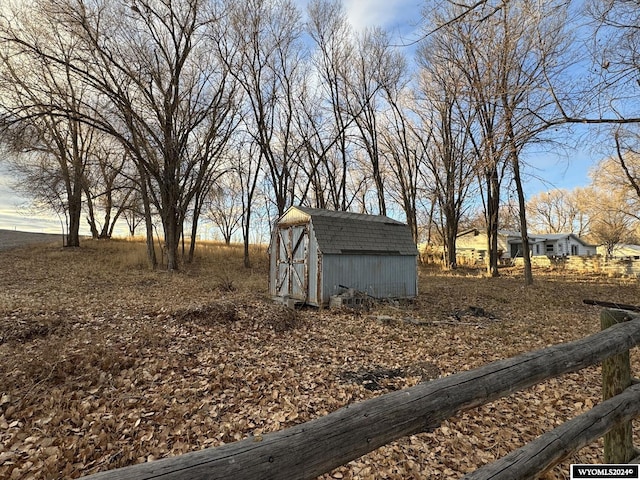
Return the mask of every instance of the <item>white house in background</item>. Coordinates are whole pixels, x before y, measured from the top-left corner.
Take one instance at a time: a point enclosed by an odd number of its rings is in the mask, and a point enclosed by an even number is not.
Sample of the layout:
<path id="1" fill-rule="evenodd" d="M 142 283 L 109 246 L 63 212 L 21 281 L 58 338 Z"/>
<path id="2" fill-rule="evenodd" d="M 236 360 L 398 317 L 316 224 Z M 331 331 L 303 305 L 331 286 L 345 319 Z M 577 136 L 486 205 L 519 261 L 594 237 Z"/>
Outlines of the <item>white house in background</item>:
<path id="1" fill-rule="evenodd" d="M 534 235 L 535 242 L 532 242 L 532 255 L 561 256 L 592 256 L 597 254 L 597 247 L 588 243 L 576 235 L 571 233 L 560 233 L 556 234 L 550 234 Z"/>
<path id="2" fill-rule="evenodd" d="M 640 259 L 640 245 L 628 244 L 617 244 L 613 249 L 611 257 L 617 259 L 631 259 L 636 260 Z M 607 249 L 605 245 L 597 247 L 597 253 L 605 257 L 607 256 Z"/>
<path id="3" fill-rule="evenodd" d="M 562 233 L 558 234 L 529 234 L 530 251 L 532 256 L 585 256 L 596 255 L 596 246 L 587 243 L 574 234 L 570 233 Z M 477 261 L 484 261 L 487 254 L 487 233 L 478 229 L 470 229 L 459 234 L 456 241 L 456 248 L 458 256 L 464 256 Z M 498 242 L 499 258 L 504 261 L 522 256 L 522 242 L 520 232 L 498 230 Z"/>

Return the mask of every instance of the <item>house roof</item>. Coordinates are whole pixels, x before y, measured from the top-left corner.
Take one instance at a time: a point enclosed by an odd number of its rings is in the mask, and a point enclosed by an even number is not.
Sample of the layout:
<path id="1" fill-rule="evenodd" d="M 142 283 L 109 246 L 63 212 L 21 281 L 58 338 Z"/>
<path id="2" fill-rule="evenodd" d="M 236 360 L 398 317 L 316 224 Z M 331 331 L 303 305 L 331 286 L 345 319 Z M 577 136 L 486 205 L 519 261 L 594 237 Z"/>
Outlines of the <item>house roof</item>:
<path id="1" fill-rule="evenodd" d="M 543 241 L 550 242 L 564 240 L 570 238 L 572 238 L 586 247 L 592 247 L 595 245 L 590 245 L 582 239 L 576 235 L 572 233 L 557 233 L 555 234 L 538 234 L 530 235 L 531 238 L 535 238 L 537 242 L 538 241 Z"/>
<path id="2" fill-rule="evenodd" d="M 402 255 L 419 255 L 408 225 L 385 216 L 360 214 L 349 212 L 335 211 L 297 206 L 293 206 L 288 209 L 279 221 L 279 226 L 288 224 L 311 220 L 320 251 L 324 254 L 379 254 Z"/>

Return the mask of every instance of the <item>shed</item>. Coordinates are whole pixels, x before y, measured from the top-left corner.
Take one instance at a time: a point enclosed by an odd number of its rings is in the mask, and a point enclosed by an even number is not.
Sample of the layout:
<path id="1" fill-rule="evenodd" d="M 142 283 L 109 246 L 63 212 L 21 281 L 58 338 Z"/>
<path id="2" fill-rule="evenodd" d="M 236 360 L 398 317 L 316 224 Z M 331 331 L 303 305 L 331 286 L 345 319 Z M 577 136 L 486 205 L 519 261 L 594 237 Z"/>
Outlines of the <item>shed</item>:
<path id="1" fill-rule="evenodd" d="M 408 225 L 387 217 L 294 206 L 288 209 L 277 221 L 273 228 L 269 250 L 270 273 L 269 278 L 269 292 L 274 297 L 286 298 L 316 306 L 328 305 L 331 296 L 342 293 L 349 287 L 377 298 L 408 298 L 417 296 L 417 266 L 418 252 Z"/>

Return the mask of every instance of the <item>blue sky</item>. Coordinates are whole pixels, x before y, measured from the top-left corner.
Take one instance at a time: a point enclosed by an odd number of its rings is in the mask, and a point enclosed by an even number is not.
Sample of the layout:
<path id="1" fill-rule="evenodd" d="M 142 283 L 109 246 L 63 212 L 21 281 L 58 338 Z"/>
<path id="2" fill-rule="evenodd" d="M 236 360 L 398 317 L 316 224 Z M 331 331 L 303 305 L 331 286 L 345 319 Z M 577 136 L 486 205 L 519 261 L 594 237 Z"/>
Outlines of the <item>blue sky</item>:
<path id="1" fill-rule="evenodd" d="M 344 0 L 345 8 L 351 24 L 356 28 L 363 28 L 369 26 L 380 26 L 389 31 L 393 38 L 401 44 L 408 43 L 416 39 L 420 29 L 418 25 L 421 18 L 420 12 L 424 2 L 413 0 Z"/>
<path id="2" fill-rule="evenodd" d="M 524 161 L 528 166 L 524 168 L 527 183 L 526 188 L 528 195 L 557 188 L 571 189 L 589 184 L 589 171 L 601 156 L 582 141 L 576 140 L 577 146 L 568 145 L 563 151 L 560 148 L 550 151 L 528 153 Z M 407 55 L 411 55 L 414 42 L 421 37 L 422 33 L 419 23 L 421 19 L 421 11 L 424 1 L 408 0 L 345 0 L 344 5 L 351 24 L 358 29 L 379 25 L 387 30 L 398 45 L 409 45 Z M 298 0 L 301 6 L 306 5 L 307 0 Z M 582 130 L 583 139 L 589 136 Z M 581 130 L 575 126 L 573 130 Z"/>
<path id="3" fill-rule="evenodd" d="M 530 153 L 524 161 L 533 168 L 525 167 L 526 189 L 529 196 L 539 192 L 559 188 L 571 189 L 578 186 L 584 186 L 589 183 L 588 172 L 599 157 L 597 153 L 593 153 L 583 143 L 581 147 L 567 147 L 563 152 L 559 151 Z M 389 31 L 395 43 L 399 45 L 410 44 L 420 37 L 420 28 L 418 24 L 421 17 L 421 8 L 424 2 L 417 0 L 344 0 L 345 9 L 352 25 L 356 29 L 379 25 Z M 10 187 L 11 179 L 3 169 L 0 159 L 0 229 L 5 229 L 52 233 L 60 232 L 60 223 L 56 216 L 48 216 L 44 213 L 36 214 L 29 210 L 27 200 L 14 193 Z M 300 6 L 304 11 L 309 0 L 297 0 Z M 82 221 L 82 233 L 87 234 L 86 222 Z M 406 47 L 410 56 L 413 47 Z"/>

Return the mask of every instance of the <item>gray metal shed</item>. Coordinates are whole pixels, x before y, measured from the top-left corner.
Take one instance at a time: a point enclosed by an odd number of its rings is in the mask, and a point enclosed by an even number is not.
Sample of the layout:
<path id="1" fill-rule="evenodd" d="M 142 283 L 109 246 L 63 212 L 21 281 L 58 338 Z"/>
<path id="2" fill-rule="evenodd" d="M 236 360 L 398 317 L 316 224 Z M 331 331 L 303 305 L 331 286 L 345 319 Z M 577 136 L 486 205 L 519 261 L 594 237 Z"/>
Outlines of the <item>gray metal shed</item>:
<path id="1" fill-rule="evenodd" d="M 288 209 L 276 223 L 273 229 L 269 251 L 270 262 L 269 291 L 273 297 L 289 298 L 315 306 L 328 305 L 330 297 L 343 292 L 346 287 L 364 292 L 376 298 L 408 298 L 417 296 L 417 264 L 418 252 L 407 225 L 387 217 L 293 206 Z"/>

